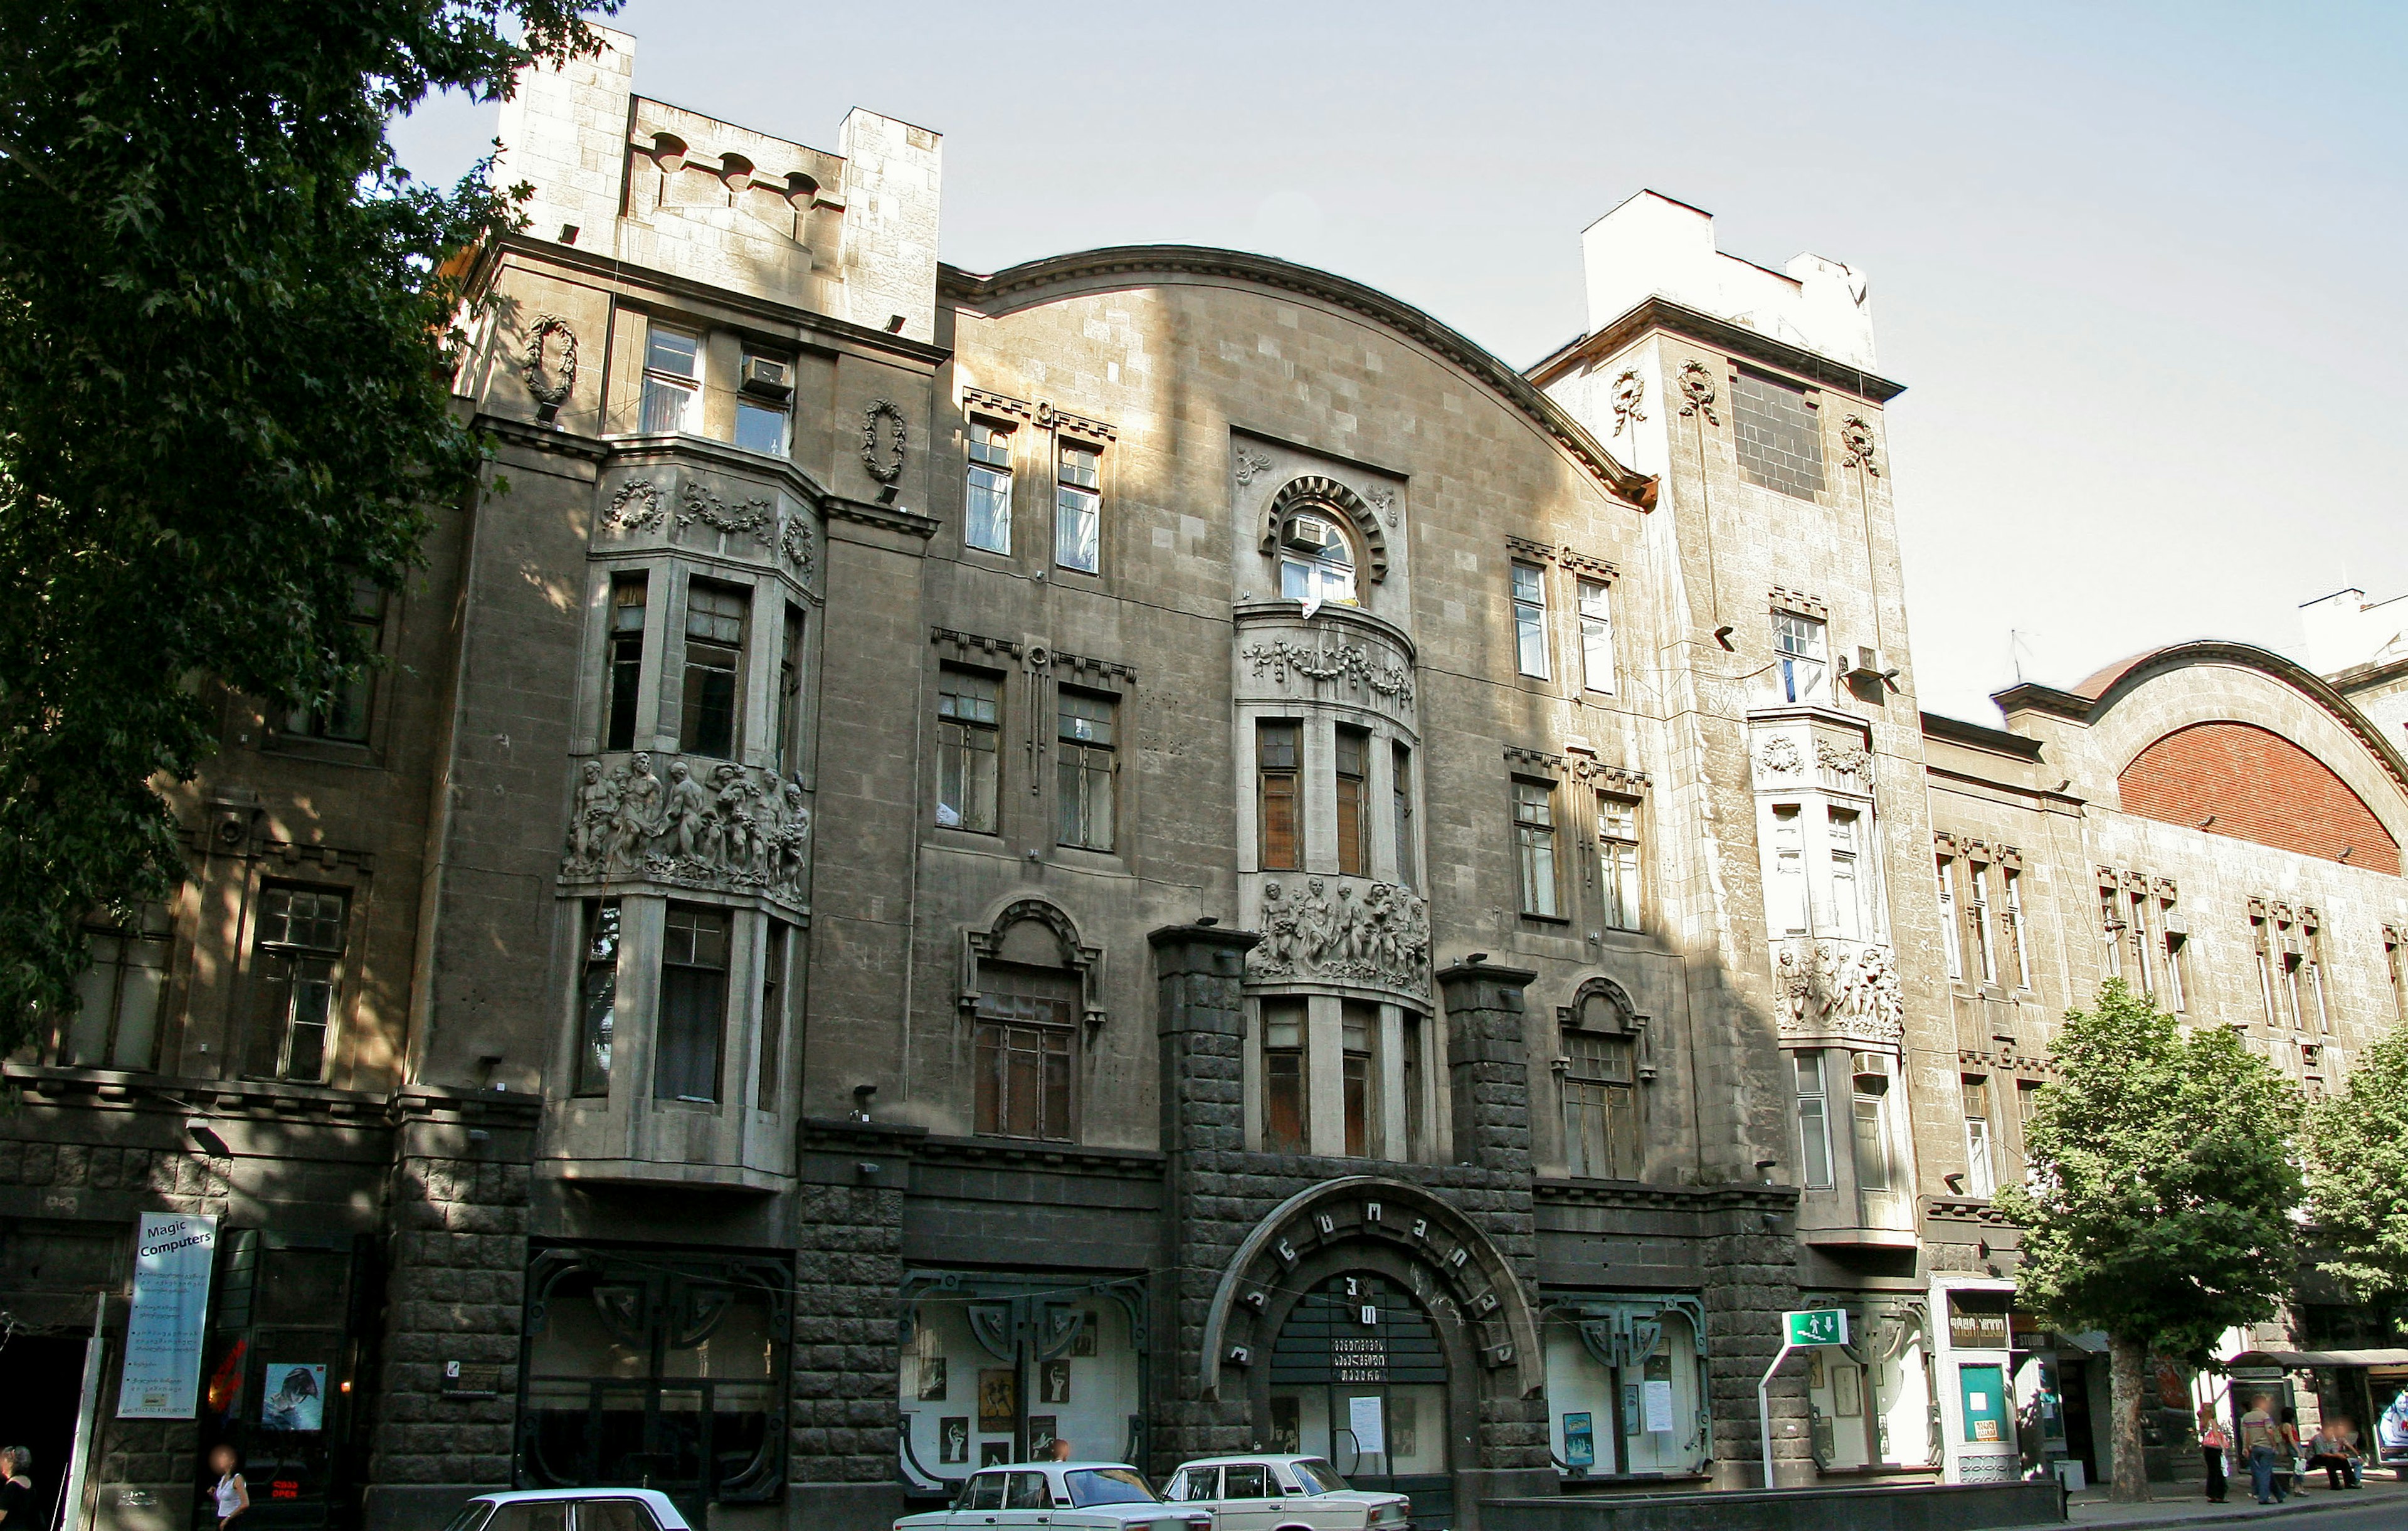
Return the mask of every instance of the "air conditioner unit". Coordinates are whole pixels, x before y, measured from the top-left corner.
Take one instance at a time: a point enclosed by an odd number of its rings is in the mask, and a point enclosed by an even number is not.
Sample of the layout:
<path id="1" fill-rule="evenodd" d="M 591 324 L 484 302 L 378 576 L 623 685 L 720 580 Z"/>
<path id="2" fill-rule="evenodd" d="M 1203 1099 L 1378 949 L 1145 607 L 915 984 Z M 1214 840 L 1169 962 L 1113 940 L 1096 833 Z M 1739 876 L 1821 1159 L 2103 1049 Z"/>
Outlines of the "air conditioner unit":
<path id="1" fill-rule="evenodd" d="M 1897 668 L 1885 665 L 1879 651 L 1870 646 L 1856 646 L 1854 662 L 1847 666 L 1846 675 L 1849 680 L 1863 681 L 1894 680 L 1899 672 Z"/>
<path id="2" fill-rule="evenodd" d="M 2188 936 L 2186 914 L 2178 909 L 2168 909 L 2164 912 L 2162 918 L 2162 928 L 2168 936 Z"/>
<path id="3" fill-rule="evenodd" d="M 1288 547 L 1317 553 L 1343 545 L 1340 535 L 1328 523 L 1316 518 L 1299 517 L 1289 522 L 1283 535 L 1283 540 Z"/>
<path id="4" fill-rule="evenodd" d="M 745 393 L 783 402 L 793 393 L 793 368 L 787 362 L 748 354 L 743 361 L 739 389 Z"/>

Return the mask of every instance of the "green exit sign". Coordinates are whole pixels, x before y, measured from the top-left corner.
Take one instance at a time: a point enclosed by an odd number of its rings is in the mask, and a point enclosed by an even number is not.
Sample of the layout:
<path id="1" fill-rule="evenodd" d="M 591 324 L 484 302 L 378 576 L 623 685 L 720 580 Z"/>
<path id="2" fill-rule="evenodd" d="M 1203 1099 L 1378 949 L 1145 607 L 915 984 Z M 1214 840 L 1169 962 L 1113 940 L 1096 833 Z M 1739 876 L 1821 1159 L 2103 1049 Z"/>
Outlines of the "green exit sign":
<path id="1" fill-rule="evenodd" d="M 1784 1313 L 1787 1344 L 1794 1347 L 1848 1344 L 1847 1314 L 1842 1309 L 1793 1311 Z"/>

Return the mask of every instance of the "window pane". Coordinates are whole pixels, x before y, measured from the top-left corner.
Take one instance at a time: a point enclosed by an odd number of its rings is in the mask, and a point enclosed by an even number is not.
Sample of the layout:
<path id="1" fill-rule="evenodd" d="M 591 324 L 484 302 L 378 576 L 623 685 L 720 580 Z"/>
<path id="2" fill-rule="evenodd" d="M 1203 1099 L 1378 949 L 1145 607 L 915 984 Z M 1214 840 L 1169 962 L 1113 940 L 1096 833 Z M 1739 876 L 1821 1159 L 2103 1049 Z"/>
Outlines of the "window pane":
<path id="1" fill-rule="evenodd" d="M 1801 1137 L 1802 1168 L 1806 1189 L 1830 1189 L 1832 1185 L 1829 1138 L 1824 1099 L 1800 1099 L 1799 1111 Z"/>
<path id="2" fill-rule="evenodd" d="M 646 434 L 670 434 L 687 430 L 699 392 L 689 386 L 647 376 L 642 390 L 640 430 Z"/>
<path id="3" fill-rule="evenodd" d="M 785 456 L 788 414 L 785 410 L 766 408 L 749 401 L 738 400 L 737 413 L 736 445 L 742 449 L 774 456 Z"/>
<path id="4" fill-rule="evenodd" d="M 655 1094 L 658 1098 L 713 1102 L 719 1098 L 727 960 L 728 917 L 724 910 L 673 905 L 666 913 L 656 1042 Z"/>
<path id="5" fill-rule="evenodd" d="M 1364 834 L 1367 807 L 1367 784 L 1364 775 L 1368 737 L 1359 731 L 1341 727 L 1336 731 L 1336 764 L 1335 785 L 1339 868 L 1341 875 L 1367 876 L 1367 849 Z"/>
<path id="6" fill-rule="evenodd" d="M 580 997 L 579 1052 L 574 1089 L 579 1095 L 607 1095 L 615 1029 L 616 977 L 620 940 L 621 905 L 614 899 L 589 906 L 589 923 Z"/>
<path id="7" fill-rule="evenodd" d="M 974 462 L 968 470 L 964 531 L 965 539 L 969 547 L 1000 553 L 1011 551 L 1011 476 L 1008 466 L 987 466 Z"/>
<path id="8" fill-rule="evenodd" d="M 1057 501 L 1056 560 L 1061 566 L 1083 572 L 1095 573 L 1099 565 L 1099 498 L 1094 491 L 1065 484 L 1059 487 Z"/>
<path id="9" fill-rule="evenodd" d="M 1302 1057 L 1299 1052 L 1275 1052 L 1265 1053 L 1265 1114 L 1264 1145 L 1267 1152 L 1297 1153 L 1306 1151 L 1306 1121 Z"/>
<path id="10" fill-rule="evenodd" d="M 1395 841 L 1395 874 L 1399 883 L 1410 888 L 1416 884 L 1414 849 L 1412 830 L 1411 752 L 1407 745 L 1393 746 L 1392 801 L 1392 826 Z"/>
<path id="11" fill-rule="evenodd" d="M 1524 913 L 1551 918 L 1558 916 L 1558 894 L 1552 814 L 1552 788 L 1525 782 L 1516 784 L 1516 816 Z"/>
<path id="12" fill-rule="evenodd" d="M 698 351 L 698 339 L 695 336 L 655 324 L 649 328 L 646 359 L 646 370 L 683 379 L 694 378 Z"/>
<path id="13" fill-rule="evenodd" d="M 1265 723 L 1257 725 L 1258 795 L 1257 812 L 1260 838 L 1260 866 L 1266 870 L 1294 870 L 1301 868 L 1298 763 L 1300 751 L 1299 725 L 1292 723 Z"/>
<path id="14" fill-rule="evenodd" d="M 1583 646 L 1583 681 L 1584 689 L 1604 694 L 1613 692 L 1612 674 L 1613 665 L 1608 588 L 1603 582 L 1584 579 L 1579 581 L 1578 597 Z"/>
<path id="15" fill-rule="evenodd" d="M 1881 1097 L 1858 1096 L 1854 1102 L 1855 1142 L 1858 1187 L 1866 1191 L 1886 1191 L 1889 1187 L 1889 1156 L 1885 1132 L 1885 1100 Z"/>
<path id="16" fill-rule="evenodd" d="M 1541 679 L 1550 676 L 1546 640 L 1543 574 L 1538 566 L 1515 562 L 1512 566 L 1512 599 L 1519 673 Z"/>
<path id="17" fill-rule="evenodd" d="M 645 575 L 622 575 L 613 579 L 610 600 L 604 749 L 622 751 L 633 748 L 639 695 L 647 594 Z"/>

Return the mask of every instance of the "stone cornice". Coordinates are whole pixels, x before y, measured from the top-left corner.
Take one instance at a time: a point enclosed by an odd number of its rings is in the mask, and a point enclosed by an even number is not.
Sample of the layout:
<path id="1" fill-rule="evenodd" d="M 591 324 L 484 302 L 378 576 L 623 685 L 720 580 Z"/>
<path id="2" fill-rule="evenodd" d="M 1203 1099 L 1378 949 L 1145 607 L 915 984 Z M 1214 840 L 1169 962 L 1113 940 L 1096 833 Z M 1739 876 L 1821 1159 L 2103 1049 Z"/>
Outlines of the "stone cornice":
<path id="1" fill-rule="evenodd" d="M 1160 275 L 1239 282 L 1294 293 L 1362 315 L 1443 357 L 1513 405 L 1614 494 L 1643 510 L 1654 508 L 1656 480 L 1618 462 L 1585 428 L 1519 373 L 1477 343 L 1426 312 L 1367 285 L 1312 268 L 1260 255 L 1196 246 L 1149 245 L 1098 249 L 1028 262 L 985 277 L 939 265 L 939 293 L 945 299 L 1003 311 L 1036 301 L 1047 291 L 1077 283 Z"/>
<path id="2" fill-rule="evenodd" d="M 898 532 L 924 539 L 933 537 L 940 524 L 936 519 L 898 506 L 859 500 L 830 494 L 821 499 L 820 508 L 830 520 L 840 520 Z"/>
<path id="3" fill-rule="evenodd" d="M 1717 1186 L 1671 1186 L 1650 1182 L 1538 1180 L 1532 1183 L 1533 1201 L 1544 1205 L 1590 1206 L 1619 1209 L 1674 1209 L 1695 1212 L 1753 1210 L 1788 1214 L 1795 1211 L 1800 1195 L 1793 1186 L 1737 1182 Z"/>
<path id="4" fill-rule="evenodd" d="M 1167 1156 L 1156 1152 L 1096 1148 L 1068 1144 L 1013 1139 L 930 1137 L 914 1143 L 909 1150 L 914 1164 L 993 1169 L 1012 1168 L 1156 1181 L 1163 1176 Z"/>
<path id="5" fill-rule="evenodd" d="M 1919 714 L 1921 726 L 1926 737 L 2036 763 L 2042 756 L 2042 741 L 2023 735 L 1926 711 Z"/>
<path id="6" fill-rule="evenodd" d="M 1904 391 L 1904 385 L 1659 296 L 1652 296 L 1603 327 L 1564 345 L 1528 369 L 1527 377 L 1536 387 L 1544 388 L 1579 365 L 1618 351 L 1652 329 L 1662 329 L 1732 355 L 1743 357 L 1883 405 Z"/>

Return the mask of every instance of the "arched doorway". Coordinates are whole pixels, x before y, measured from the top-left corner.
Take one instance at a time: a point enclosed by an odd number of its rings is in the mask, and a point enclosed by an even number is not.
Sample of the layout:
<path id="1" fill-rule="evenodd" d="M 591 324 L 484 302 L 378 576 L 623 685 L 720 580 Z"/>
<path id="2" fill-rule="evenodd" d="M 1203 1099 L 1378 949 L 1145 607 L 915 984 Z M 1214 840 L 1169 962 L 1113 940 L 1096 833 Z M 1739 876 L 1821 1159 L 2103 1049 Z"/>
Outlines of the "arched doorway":
<path id="1" fill-rule="evenodd" d="M 1331 1276 L 1299 1296 L 1279 1330 L 1269 1368 L 1264 1443 L 1272 1450 L 1323 1456 L 1358 1487 L 1410 1493 L 1414 1498 L 1417 1524 L 1442 1524 L 1441 1510 L 1451 1510 L 1449 1369 L 1445 1347 L 1435 1323 L 1409 1290 L 1387 1276 L 1365 1269 Z"/>

